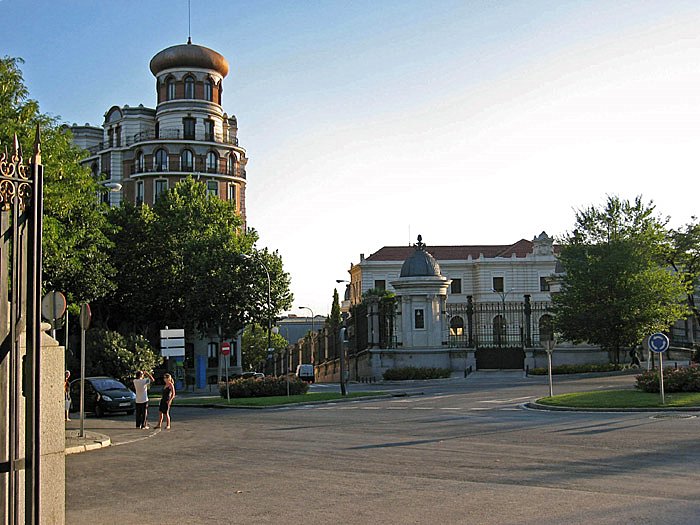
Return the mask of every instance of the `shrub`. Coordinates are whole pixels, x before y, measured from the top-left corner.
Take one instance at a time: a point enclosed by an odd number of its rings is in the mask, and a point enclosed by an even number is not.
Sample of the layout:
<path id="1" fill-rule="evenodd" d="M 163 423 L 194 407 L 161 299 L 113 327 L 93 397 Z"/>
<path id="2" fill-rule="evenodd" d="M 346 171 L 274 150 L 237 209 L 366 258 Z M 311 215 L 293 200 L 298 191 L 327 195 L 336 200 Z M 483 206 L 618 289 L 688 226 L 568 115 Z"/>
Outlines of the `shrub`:
<path id="1" fill-rule="evenodd" d="M 263 378 L 243 378 L 230 380 L 228 383 L 228 392 L 231 398 L 265 397 L 272 396 L 281 396 L 287 394 L 287 381 L 285 377 L 279 377 L 267 376 Z M 289 391 L 290 395 L 304 394 L 308 391 L 309 385 L 297 378 L 289 378 Z M 221 397 L 227 398 L 227 382 L 219 382 L 219 390 Z"/>
<path id="2" fill-rule="evenodd" d="M 394 368 L 386 370 L 383 374 L 383 378 L 386 380 L 419 380 L 445 378 L 450 377 L 452 370 L 445 368 L 412 367 L 404 367 L 402 368 Z"/>
<path id="3" fill-rule="evenodd" d="M 665 392 L 696 392 L 700 391 L 700 366 L 694 365 L 689 367 L 674 369 L 664 369 L 664 388 Z M 659 370 L 650 370 L 641 374 L 636 377 L 636 388 L 645 392 L 660 392 Z"/>
<path id="4" fill-rule="evenodd" d="M 587 364 L 565 365 L 552 366 L 552 374 L 572 374 L 594 372 L 606 372 L 622 370 L 625 365 L 610 363 L 605 364 Z M 534 368 L 527 371 L 531 375 L 548 375 L 548 368 Z"/>

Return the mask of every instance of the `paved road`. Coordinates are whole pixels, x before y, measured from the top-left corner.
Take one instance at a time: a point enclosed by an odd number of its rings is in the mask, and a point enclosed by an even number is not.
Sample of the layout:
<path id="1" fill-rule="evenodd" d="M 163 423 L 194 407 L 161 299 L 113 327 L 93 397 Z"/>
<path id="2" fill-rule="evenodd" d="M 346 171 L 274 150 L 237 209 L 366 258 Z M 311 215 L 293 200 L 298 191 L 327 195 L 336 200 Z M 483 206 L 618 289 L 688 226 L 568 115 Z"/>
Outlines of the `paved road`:
<path id="1" fill-rule="evenodd" d="M 289 523 L 399 524 L 414 523 L 539 524 L 700 523 L 700 448 L 698 444 L 700 417 L 660 417 L 652 413 L 567 413 L 524 410 L 520 404 L 547 393 L 546 378 L 524 378 L 518 374 L 481 374 L 467 379 L 404 385 L 397 389 L 420 395 L 269 410 L 226 410 L 174 407 L 172 431 L 156 433 L 132 430 L 130 417 L 88 421 L 88 428 L 110 434 L 116 446 L 67 457 L 67 523 Z M 558 380 L 554 388 L 560 392 L 632 385 L 632 377 Z M 391 390 L 395 385 L 376 385 Z"/>

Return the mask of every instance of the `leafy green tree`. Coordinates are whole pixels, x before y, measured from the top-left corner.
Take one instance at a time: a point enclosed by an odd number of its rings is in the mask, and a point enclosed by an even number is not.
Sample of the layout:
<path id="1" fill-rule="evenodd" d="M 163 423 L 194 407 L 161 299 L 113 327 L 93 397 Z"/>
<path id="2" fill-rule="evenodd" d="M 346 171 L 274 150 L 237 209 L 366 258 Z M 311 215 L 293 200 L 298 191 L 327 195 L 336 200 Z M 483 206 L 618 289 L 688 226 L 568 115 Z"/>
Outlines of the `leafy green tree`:
<path id="1" fill-rule="evenodd" d="M 687 291 L 682 278 L 667 265 L 670 246 L 665 228 L 667 221 L 654 215 L 655 208 L 652 203 L 644 204 L 639 196 L 632 202 L 611 196 L 602 208 L 591 207 L 577 211 L 575 230 L 564 236 L 559 257 L 565 273 L 562 291 L 553 297 L 556 328 L 560 331 L 565 339 L 575 342 L 587 341 L 614 352 L 615 360 L 619 362 L 619 349 L 639 345 L 645 336 L 657 331 L 668 330 L 673 323 L 687 314 L 687 309 L 682 301 Z"/>
<path id="2" fill-rule="evenodd" d="M 32 152 L 37 126 L 41 134 L 42 163 L 44 167 L 43 282 L 44 290 L 55 290 L 65 292 L 72 311 L 76 312 L 81 302 L 89 302 L 106 294 L 114 287 L 111 278 L 114 272 L 106 253 L 110 245 L 105 233 L 107 226 L 103 206 L 98 203 L 97 195 L 100 187 L 92 177 L 88 169 L 80 166 L 79 162 L 84 156 L 84 152 L 73 144 L 71 135 L 67 128 L 59 124 L 58 119 L 41 113 L 38 102 L 29 98 L 29 91 L 25 85 L 20 67 L 23 62 L 20 58 L 0 57 L 0 144 L 10 149 L 16 133 L 23 151 L 26 163 L 29 159 L 26 152 Z"/>
<path id="3" fill-rule="evenodd" d="M 254 245 L 258 238 L 254 230 L 244 231 L 240 217 L 231 204 L 208 194 L 205 185 L 189 177 L 158 198 L 153 207 L 125 205 L 110 215 L 114 225 L 112 259 L 116 269 L 117 290 L 100 307 L 101 317 L 113 327 L 118 323 L 149 335 L 154 340 L 159 329 L 168 326 L 196 330 L 203 334 L 220 334 L 225 338 L 235 337 L 249 322 L 256 321 L 263 324 L 291 305 L 292 296 L 289 290 L 289 276 L 283 270 L 279 254 L 255 249 Z M 270 271 L 270 309 L 267 300 L 268 282 L 262 264 Z"/>
<path id="4" fill-rule="evenodd" d="M 255 370 L 259 371 L 264 370 L 268 352 L 268 342 L 267 325 L 263 326 L 262 325 L 253 323 L 245 327 L 242 338 L 243 368 L 249 370 Z M 270 347 L 277 351 L 282 351 L 287 347 L 288 343 L 282 335 L 270 333 Z"/>
<path id="5" fill-rule="evenodd" d="M 671 232 L 672 249 L 670 256 L 670 262 L 673 267 L 683 278 L 688 288 L 687 301 L 693 315 L 698 323 L 700 323 L 700 309 L 697 304 L 695 298 L 695 294 L 700 286 L 700 222 L 695 216 L 690 223 L 678 229 Z"/>
<path id="6" fill-rule="evenodd" d="M 152 370 L 161 363 L 162 359 L 144 337 L 139 335 L 131 335 L 126 337 L 117 332 L 100 329 L 89 329 L 86 334 L 86 376 L 104 375 L 116 378 L 123 382 L 128 386 L 136 370 Z M 79 369 L 80 364 L 77 358 L 71 357 L 66 365 L 74 370 Z"/>

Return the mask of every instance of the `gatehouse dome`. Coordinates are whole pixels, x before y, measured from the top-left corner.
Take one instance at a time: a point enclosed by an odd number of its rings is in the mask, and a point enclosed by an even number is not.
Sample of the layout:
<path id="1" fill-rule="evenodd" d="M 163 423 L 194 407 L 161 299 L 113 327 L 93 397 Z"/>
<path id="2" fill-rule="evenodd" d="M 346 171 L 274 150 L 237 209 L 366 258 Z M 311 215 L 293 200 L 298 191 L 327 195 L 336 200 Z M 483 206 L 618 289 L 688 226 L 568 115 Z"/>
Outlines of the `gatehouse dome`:
<path id="1" fill-rule="evenodd" d="M 422 236 L 418 235 L 418 243 L 414 245 L 415 249 L 413 253 L 403 263 L 400 274 L 400 278 L 409 277 L 441 276 L 439 265 L 433 256 L 425 250 L 425 244 L 422 243 Z"/>

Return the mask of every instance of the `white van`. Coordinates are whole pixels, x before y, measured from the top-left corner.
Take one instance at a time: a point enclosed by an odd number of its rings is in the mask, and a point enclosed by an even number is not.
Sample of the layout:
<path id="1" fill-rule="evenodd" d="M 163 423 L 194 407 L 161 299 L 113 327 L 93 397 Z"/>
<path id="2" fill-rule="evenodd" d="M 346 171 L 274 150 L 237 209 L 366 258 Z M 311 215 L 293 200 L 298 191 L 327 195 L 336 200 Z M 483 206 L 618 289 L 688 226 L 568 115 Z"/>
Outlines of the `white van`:
<path id="1" fill-rule="evenodd" d="M 296 369 L 296 377 L 303 381 L 307 381 L 313 383 L 314 381 L 314 369 L 313 365 L 309 364 L 299 364 Z"/>

